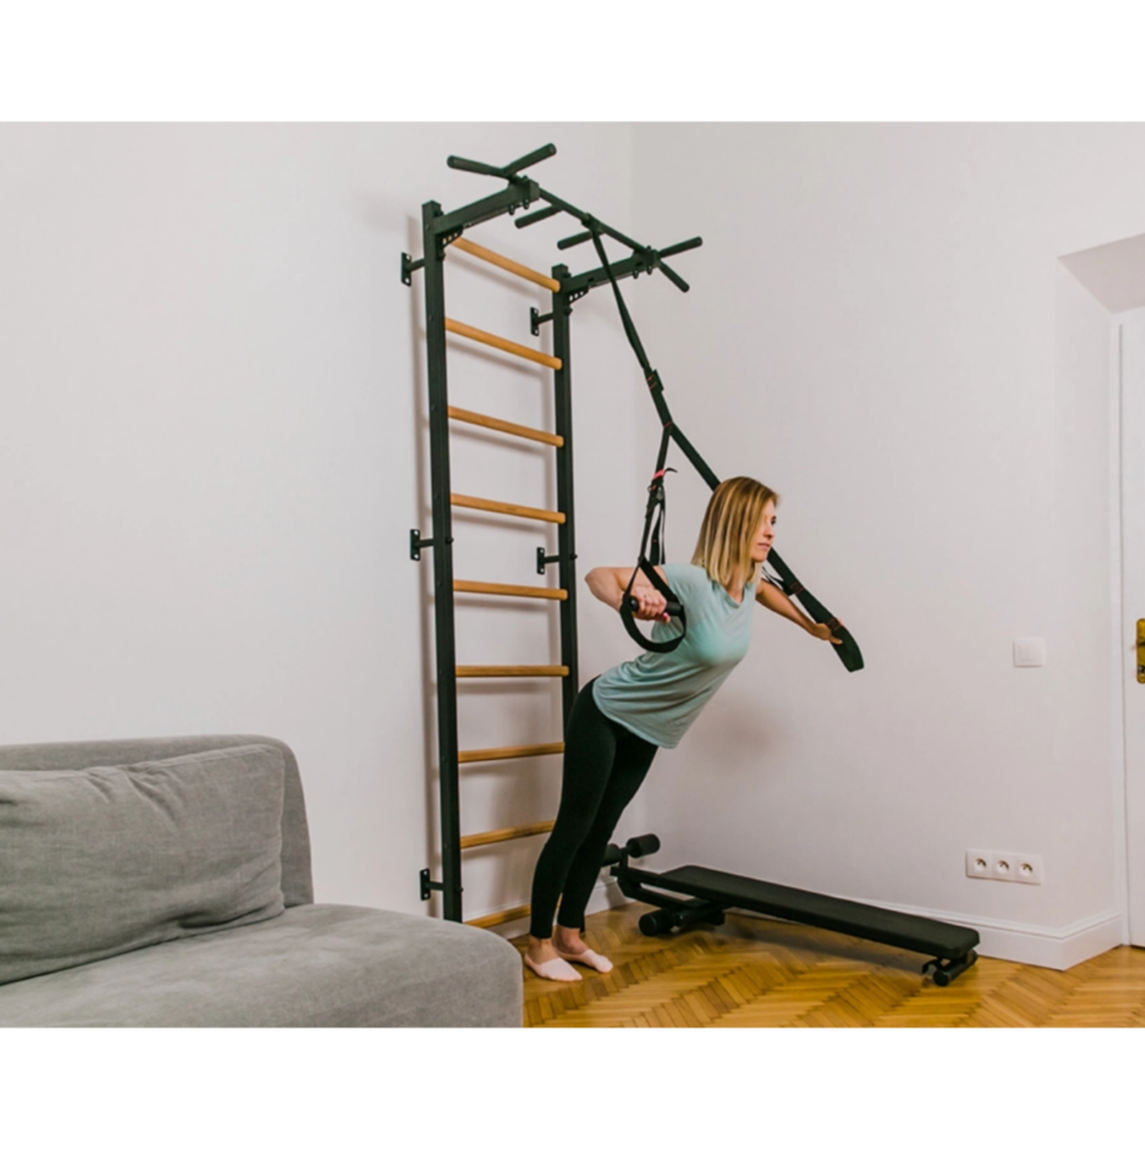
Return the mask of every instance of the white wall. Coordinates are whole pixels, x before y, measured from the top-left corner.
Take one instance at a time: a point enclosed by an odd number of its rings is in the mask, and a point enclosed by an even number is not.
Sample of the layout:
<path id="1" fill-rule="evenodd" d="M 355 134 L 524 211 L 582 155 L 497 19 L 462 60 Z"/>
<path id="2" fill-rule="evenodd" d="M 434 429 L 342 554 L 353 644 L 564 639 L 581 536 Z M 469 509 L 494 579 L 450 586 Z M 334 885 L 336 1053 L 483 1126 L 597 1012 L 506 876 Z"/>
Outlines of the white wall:
<path id="1" fill-rule="evenodd" d="M 837 894 L 969 919 L 983 930 L 985 948 L 1059 965 L 1118 926 L 1113 837 L 1108 316 L 1056 259 L 1145 230 L 1145 127 L 1128 125 L 663 125 L 636 129 L 635 193 L 640 233 L 658 244 L 702 232 L 706 245 L 677 263 L 694 288 L 685 298 L 661 282 L 647 334 L 678 420 L 719 475 L 754 474 L 782 493 L 775 546 L 802 579 L 855 632 L 867 669 L 850 675 L 825 646 L 776 617 L 759 618 L 752 652 L 677 751 L 665 754 L 648 794 L 649 815 L 673 856 Z M 1040 888 L 966 879 L 968 847 L 1043 854 L 1046 880 Z M 707 493 L 690 477 L 676 485 L 677 559 L 690 548 L 683 527 L 696 527 Z M 1047 638 L 1047 667 L 1014 669 L 1010 642 L 1021 635 Z"/>
<path id="2" fill-rule="evenodd" d="M 703 234 L 705 246 L 673 262 L 695 288 L 685 296 L 657 277 L 624 287 L 677 419 L 720 475 L 754 473 L 782 493 L 777 548 L 857 635 L 868 669 L 848 675 L 827 647 L 761 611 L 752 653 L 675 753 L 664 753 L 618 836 L 655 827 L 673 864 L 688 860 L 901 907 L 967 918 L 996 951 L 1060 964 L 1117 905 L 1112 847 L 1108 411 L 1103 314 L 1057 258 L 1145 232 L 1145 129 L 1131 125 L 460 125 L 0 126 L 0 646 L 0 743 L 241 730 L 277 734 L 297 749 L 308 793 L 319 898 L 418 911 L 417 870 L 437 861 L 429 562 L 407 560 L 408 529 L 430 530 L 421 292 L 398 281 L 399 252 L 419 252 L 420 203 L 432 198 L 451 209 L 495 186 L 444 166 L 448 153 L 505 161 L 552 139 L 561 153 L 535 171 L 544 186 L 654 245 Z M 578 303 L 573 326 L 579 565 L 628 562 L 634 551 L 657 425 L 606 292 Z M 462 782 L 465 832 L 552 815 L 559 760 L 476 768 Z M 551 420 L 546 375 L 450 341 L 453 400 L 531 423 Z M 547 505 L 554 486 L 545 455 L 470 436 L 455 439 L 455 489 Z M 466 605 L 459 610 L 459 662 L 537 662 L 555 639 L 555 611 Z M 472 747 L 550 738 L 560 717 L 551 688 L 462 691 L 462 745 Z M 526 342 L 528 306 L 545 298 L 457 253 L 449 259 L 450 314 Z M 541 531 L 469 517 L 458 521 L 457 574 L 528 582 Z M 523 902 L 539 840 L 466 856 L 466 915 Z M 1041 889 L 967 880 L 962 870 L 969 846 L 1042 853 L 1047 877 Z M 581 599 L 582 679 L 633 652 L 608 610 Z M 559 221 L 521 233 L 505 218 L 471 235 L 540 269 L 558 260 Z M 686 558 L 708 492 L 683 463 L 671 490 L 670 558 Z M 1013 669 L 1012 638 L 1044 635 L 1048 667 Z"/>
<path id="3" fill-rule="evenodd" d="M 622 125 L 167 125 L 0 126 L 0 693 L 0 743 L 250 730 L 280 736 L 297 751 L 308 797 L 318 898 L 419 912 L 417 871 L 437 862 L 429 555 L 419 567 L 408 559 L 409 528 L 430 532 L 421 278 L 410 291 L 399 282 L 400 252 L 420 253 L 420 204 L 433 198 L 450 210 L 495 191 L 501 183 L 446 168 L 451 152 L 503 164 L 551 139 L 560 152 L 534 172 L 545 187 L 623 227 L 631 217 L 631 129 Z M 627 558 L 640 512 L 615 507 L 616 490 L 631 494 L 630 443 L 639 382 L 609 301 L 585 300 L 574 313 L 576 435 L 590 451 L 577 466 L 582 558 Z M 453 400 L 521 421 L 551 425 L 549 376 L 450 341 Z M 463 787 L 464 832 L 552 816 L 560 760 L 527 765 L 479 767 Z M 553 502 L 549 457 L 464 435 L 455 440 L 455 489 L 543 506 Z M 461 695 L 462 746 L 479 747 L 559 736 L 559 705 L 547 685 L 519 692 L 468 690 Z M 459 254 L 449 258 L 449 312 L 471 323 L 529 343 L 528 307 L 548 297 Z M 487 606 L 459 612 L 459 662 L 546 662 L 557 619 L 552 608 L 508 611 Z M 541 532 L 534 527 L 492 531 L 482 519 L 457 520 L 457 574 L 530 583 Z M 538 840 L 468 857 L 466 911 L 468 916 L 524 901 Z M 543 270 L 561 258 L 553 242 L 571 229 L 553 221 L 519 233 L 507 217 L 472 231 L 471 236 Z M 602 619 L 585 611 L 585 667 L 613 662 L 625 653 Z"/>

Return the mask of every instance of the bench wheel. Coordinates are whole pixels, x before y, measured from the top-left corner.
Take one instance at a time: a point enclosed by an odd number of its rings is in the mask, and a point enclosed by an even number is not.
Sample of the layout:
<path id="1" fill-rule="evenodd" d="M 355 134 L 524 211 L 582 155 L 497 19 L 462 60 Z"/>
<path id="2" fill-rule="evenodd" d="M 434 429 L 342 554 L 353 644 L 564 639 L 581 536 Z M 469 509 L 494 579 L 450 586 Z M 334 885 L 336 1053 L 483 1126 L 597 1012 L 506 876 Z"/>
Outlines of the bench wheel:
<path id="1" fill-rule="evenodd" d="M 676 923 L 672 913 L 666 910 L 658 910 L 641 915 L 639 921 L 639 928 L 642 934 L 649 936 L 654 936 L 669 932 Z"/>

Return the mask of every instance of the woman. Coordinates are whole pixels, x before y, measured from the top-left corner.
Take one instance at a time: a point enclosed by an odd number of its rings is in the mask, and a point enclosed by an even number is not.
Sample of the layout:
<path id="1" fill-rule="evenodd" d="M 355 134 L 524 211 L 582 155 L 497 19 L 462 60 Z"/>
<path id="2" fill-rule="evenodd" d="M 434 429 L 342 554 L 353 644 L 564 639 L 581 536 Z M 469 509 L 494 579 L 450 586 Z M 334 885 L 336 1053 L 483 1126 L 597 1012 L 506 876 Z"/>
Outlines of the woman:
<path id="1" fill-rule="evenodd" d="M 840 644 L 825 625 L 814 623 L 776 587 L 760 580 L 760 569 L 773 543 L 778 495 L 757 481 L 742 477 L 723 481 L 713 493 L 703 520 L 691 565 L 666 565 L 656 569 L 687 610 L 687 635 L 672 652 L 646 652 L 601 674 L 578 692 L 566 729 L 561 801 L 554 827 L 537 863 L 532 890 L 530 934 L 525 964 L 546 980 L 580 980 L 570 961 L 607 973 L 613 968 L 608 959 L 590 949 L 582 939 L 585 908 L 595 885 L 609 841 L 623 811 L 640 786 L 658 748 L 674 748 L 704 706 L 748 650 L 753 600 L 793 621 L 818 638 Z M 629 568 L 595 568 L 585 578 L 595 597 L 618 611 L 633 570 Z M 640 603 L 637 619 L 667 622 L 665 598 L 640 574 L 631 591 Z M 653 639 L 671 638 L 676 631 L 656 624 Z M 555 932 L 552 923 L 560 899 Z"/>

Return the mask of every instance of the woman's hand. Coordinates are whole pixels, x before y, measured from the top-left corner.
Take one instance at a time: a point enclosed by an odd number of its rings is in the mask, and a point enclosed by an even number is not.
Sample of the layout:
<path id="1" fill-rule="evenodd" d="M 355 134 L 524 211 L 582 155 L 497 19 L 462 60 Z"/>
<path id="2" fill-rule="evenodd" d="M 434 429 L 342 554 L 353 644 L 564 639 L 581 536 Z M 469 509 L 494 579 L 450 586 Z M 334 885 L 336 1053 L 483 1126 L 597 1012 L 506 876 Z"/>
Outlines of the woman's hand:
<path id="1" fill-rule="evenodd" d="M 666 612 L 667 600 L 658 590 L 650 585 L 635 585 L 631 592 L 631 596 L 637 599 L 640 605 L 639 610 L 633 612 L 634 618 L 642 620 L 662 621 L 666 622 L 670 619 Z"/>
<path id="2" fill-rule="evenodd" d="M 619 611 L 629 583 L 634 577 L 634 568 L 618 568 L 598 567 L 589 571 L 585 577 L 585 582 L 594 596 L 615 611 Z M 640 609 L 633 613 L 637 619 L 669 621 L 666 611 L 667 600 L 659 591 L 644 579 L 642 573 L 638 573 L 640 579 L 635 582 L 631 594 L 639 601 Z M 656 568 L 657 574 L 663 579 L 662 569 Z"/>
<path id="3" fill-rule="evenodd" d="M 807 629 L 810 633 L 819 639 L 831 642 L 833 644 L 841 644 L 843 641 L 833 635 L 827 624 L 817 623 Z M 845 626 L 840 622 L 839 627 Z"/>

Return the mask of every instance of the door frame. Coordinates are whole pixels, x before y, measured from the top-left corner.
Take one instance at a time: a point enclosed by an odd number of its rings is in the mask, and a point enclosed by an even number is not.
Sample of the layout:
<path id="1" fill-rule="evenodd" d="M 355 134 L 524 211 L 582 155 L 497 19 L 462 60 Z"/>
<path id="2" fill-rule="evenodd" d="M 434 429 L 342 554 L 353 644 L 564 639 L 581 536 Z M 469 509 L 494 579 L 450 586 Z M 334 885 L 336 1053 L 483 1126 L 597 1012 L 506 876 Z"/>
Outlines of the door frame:
<path id="1" fill-rule="evenodd" d="M 1145 810 L 1145 752 L 1141 725 L 1132 726 L 1129 714 L 1132 693 L 1145 694 L 1136 681 L 1136 663 L 1132 645 L 1135 621 L 1125 593 L 1131 581 L 1139 591 L 1145 584 L 1145 573 L 1127 574 L 1127 568 L 1135 564 L 1140 573 L 1145 555 L 1145 529 L 1136 531 L 1134 549 L 1126 550 L 1130 529 L 1126 515 L 1129 508 L 1136 514 L 1136 527 L 1145 528 L 1145 487 L 1129 494 L 1124 470 L 1127 443 L 1145 446 L 1145 374 L 1140 385 L 1139 402 L 1129 409 L 1126 405 L 1124 326 L 1128 323 L 1145 323 L 1145 306 L 1111 314 L 1110 389 L 1111 574 L 1113 615 L 1111 653 L 1116 692 L 1111 713 L 1114 718 L 1114 787 L 1113 798 L 1115 885 L 1118 910 L 1123 914 L 1122 943 L 1145 946 L 1145 828 L 1136 833 L 1129 820 Z M 1134 888 L 1134 873 L 1142 882 Z M 1145 604 L 1138 610 L 1145 615 Z M 1145 361 L 1145 342 L 1141 354 Z"/>

